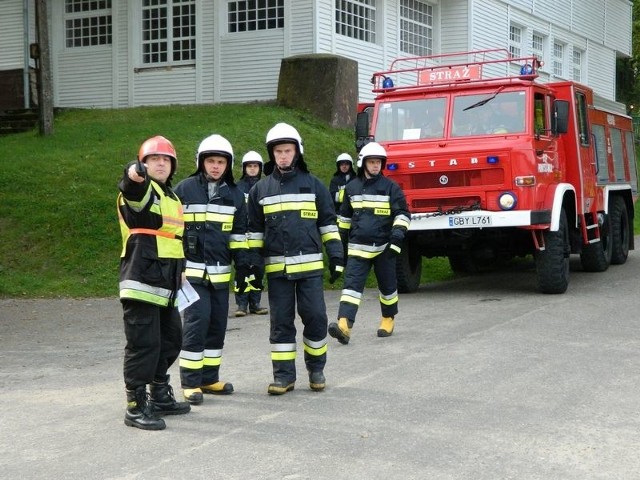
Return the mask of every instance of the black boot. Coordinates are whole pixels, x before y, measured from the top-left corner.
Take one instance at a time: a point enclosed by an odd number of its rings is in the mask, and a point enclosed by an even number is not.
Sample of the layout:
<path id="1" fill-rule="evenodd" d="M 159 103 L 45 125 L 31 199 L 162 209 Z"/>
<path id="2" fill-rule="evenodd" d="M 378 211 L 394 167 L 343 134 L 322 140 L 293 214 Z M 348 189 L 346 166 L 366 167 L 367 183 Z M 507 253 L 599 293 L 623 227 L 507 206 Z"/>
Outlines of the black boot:
<path id="1" fill-rule="evenodd" d="M 174 395 L 172 387 L 169 384 L 169 377 L 167 376 L 166 382 L 158 382 L 154 381 L 150 386 L 150 401 L 149 403 L 152 410 L 157 416 L 168 415 L 176 415 L 185 414 L 191 411 L 190 404 L 187 402 L 177 402 Z"/>
<path id="2" fill-rule="evenodd" d="M 124 420 L 125 425 L 138 428 L 145 430 L 163 430 L 166 426 L 164 420 L 155 416 L 148 402 L 148 395 L 146 391 L 146 386 L 141 386 L 133 390 L 126 390 L 127 398 L 127 408 Z"/>
<path id="3" fill-rule="evenodd" d="M 321 391 L 325 389 L 326 382 L 325 377 L 322 370 L 318 371 L 309 371 L 309 382 L 311 390 L 317 391 Z"/>

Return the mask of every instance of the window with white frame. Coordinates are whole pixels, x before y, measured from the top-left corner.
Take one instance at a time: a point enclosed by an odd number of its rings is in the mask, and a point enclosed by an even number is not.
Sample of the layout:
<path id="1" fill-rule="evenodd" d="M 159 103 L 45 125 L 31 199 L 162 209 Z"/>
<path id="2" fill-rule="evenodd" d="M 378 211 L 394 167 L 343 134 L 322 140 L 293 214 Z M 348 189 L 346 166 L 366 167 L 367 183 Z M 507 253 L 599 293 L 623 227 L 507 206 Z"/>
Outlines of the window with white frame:
<path id="1" fill-rule="evenodd" d="M 376 42 L 376 0 L 335 0 L 335 11 L 336 17 L 335 30 L 337 34 L 372 43 Z"/>
<path id="2" fill-rule="evenodd" d="M 564 60 L 565 52 L 565 45 L 559 42 L 555 41 L 553 47 L 553 74 L 560 77 L 564 77 L 564 72 L 565 58 Z"/>
<path id="3" fill-rule="evenodd" d="M 142 61 L 144 65 L 191 63 L 196 59 L 196 0 L 143 0 L 142 7 Z"/>
<path id="4" fill-rule="evenodd" d="M 421 0 L 401 0 L 400 5 L 400 50 L 411 55 L 418 56 L 425 56 L 433 54 L 433 6 Z"/>
<path id="5" fill-rule="evenodd" d="M 228 31 L 231 33 L 284 28 L 284 0 L 244 0 L 228 2 Z"/>
<path id="6" fill-rule="evenodd" d="M 537 57 L 539 61 L 544 61 L 544 56 L 545 36 L 537 32 L 533 32 L 532 37 L 531 50 L 533 55 Z"/>
<path id="7" fill-rule="evenodd" d="M 572 62 L 572 78 L 574 81 L 581 82 L 582 80 L 582 69 L 584 53 L 583 51 L 579 49 L 574 47 L 573 49 Z"/>
<path id="8" fill-rule="evenodd" d="M 519 26 L 512 24 L 510 26 L 509 47 L 509 51 L 512 57 L 516 58 L 521 57 L 522 49 L 523 29 Z"/>
<path id="9" fill-rule="evenodd" d="M 67 48 L 87 47 L 112 44 L 112 4 L 111 0 L 65 0 L 65 13 L 64 17 L 65 33 L 65 44 Z"/>

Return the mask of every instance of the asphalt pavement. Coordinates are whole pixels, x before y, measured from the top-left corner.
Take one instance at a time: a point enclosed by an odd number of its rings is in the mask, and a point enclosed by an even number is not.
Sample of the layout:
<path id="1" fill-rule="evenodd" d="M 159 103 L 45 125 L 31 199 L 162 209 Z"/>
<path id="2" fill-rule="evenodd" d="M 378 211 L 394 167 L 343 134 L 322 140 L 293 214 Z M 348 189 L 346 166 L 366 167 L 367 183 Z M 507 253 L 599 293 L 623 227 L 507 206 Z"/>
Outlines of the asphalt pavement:
<path id="1" fill-rule="evenodd" d="M 536 294 L 534 265 L 523 261 L 504 271 L 422 286 L 417 293 L 401 295 L 395 334 L 387 339 L 375 336 L 380 316 L 376 291 L 368 289 L 347 347 L 330 338 L 325 392 L 310 391 L 300 349 L 298 353 L 298 381 L 294 391 L 279 397 L 266 394 L 271 372 L 267 316 L 230 318 L 220 378 L 233 383 L 237 392 L 228 397 L 209 396 L 188 415 L 166 417 L 167 429 L 154 433 L 124 426 L 125 399 L 122 372 L 124 336 L 118 299 L 0 299 L 0 479 L 287 479 L 562 479 L 640 479 L 640 343 L 639 300 L 640 254 L 633 251 L 627 263 L 597 274 L 581 272 L 578 259 L 572 261 L 571 285 L 565 295 Z M 325 292 L 329 319 L 335 319 L 340 292 L 338 288 Z M 170 370 L 176 394 L 181 395 L 176 364 Z"/>

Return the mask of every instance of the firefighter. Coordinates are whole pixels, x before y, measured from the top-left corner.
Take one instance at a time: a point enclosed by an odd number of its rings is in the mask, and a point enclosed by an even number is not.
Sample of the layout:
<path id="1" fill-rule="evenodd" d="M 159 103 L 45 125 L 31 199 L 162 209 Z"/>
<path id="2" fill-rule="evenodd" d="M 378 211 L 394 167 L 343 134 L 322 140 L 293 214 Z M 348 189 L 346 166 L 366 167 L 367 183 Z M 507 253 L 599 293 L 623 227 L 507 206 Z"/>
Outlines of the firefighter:
<path id="1" fill-rule="evenodd" d="M 260 315 L 266 315 L 268 310 L 260 305 L 261 301 L 261 294 L 263 285 L 264 267 L 264 263 L 260 255 L 253 255 L 251 258 L 251 267 L 255 273 L 255 277 L 250 287 L 248 292 L 235 292 L 235 299 L 237 306 L 235 317 L 245 317 L 248 313 Z M 237 184 L 238 188 L 244 193 L 246 201 L 250 189 L 258 182 L 262 175 L 263 161 L 262 156 L 257 152 L 252 150 L 246 153 L 242 159 L 242 175 Z M 253 285 L 260 287 L 255 289 Z"/>
<path id="2" fill-rule="evenodd" d="M 119 185 L 120 194 L 117 199 L 118 213 L 123 244 L 120 267 L 119 295 L 123 308 L 124 329 L 126 338 L 123 373 L 126 390 L 127 406 L 124 421 L 125 425 L 147 430 L 163 430 L 166 425 L 161 415 L 184 414 L 191 410 L 187 402 L 176 402 L 167 372 L 178 356 L 181 347 L 182 329 L 180 317 L 175 304 L 176 292 L 181 287 L 184 258 L 181 239 L 184 228 L 182 207 L 170 184 L 177 167 L 176 152 L 171 142 L 162 136 L 155 136 L 145 141 L 139 149 L 138 160 L 127 165 Z M 146 391 L 149 383 L 150 397 Z"/>
<path id="3" fill-rule="evenodd" d="M 336 171 L 333 175 L 330 181 L 329 190 L 333 200 L 336 212 L 339 213 L 340 206 L 343 200 L 345 185 L 355 178 L 356 174 L 353 168 L 353 158 L 347 153 L 341 153 L 336 159 Z"/>
<path id="4" fill-rule="evenodd" d="M 396 256 L 401 253 L 402 244 L 410 222 L 410 215 L 404 194 L 397 184 L 384 176 L 382 172 L 386 163 L 386 151 L 379 143 L 372 142 L 365 145 L 360 152 L 357 163 L 358 171 L 357 179 L 346 186 L 344 199 L 338 219 L 338 223 L 341 233 L 348 237 L 348 258 L 343 287 L 340 299 L 337 323 L 333 322 L 328 327 L 329 334 L 343 344 L 349 344 L 352 327 L 362 298 L 365 282 L 372 265 L 377 280 L 382 318 L 377 333 L 378 337 L 388 337 L 394 332 L 394 319 L 398 311 L 398 301 L 396 267 Z"/>
<path id="5" fill-rule="evenodd" d="M 329 258 L 330 282 L 335 282 L 343 268 L 343 255 L 333 204 L 328 190 L 317 177 L 310 174 L 304 159 L 302 138 L 294 127 L 285 123 L 278 123 L 267 132 L 266 143 L 269 159 L 264 168 L 265 176 L 250 190 L 248 199 L 249 221 L 248 239 L 250 248 L 262 253 L 269 286 L 268 293 L 270 312 L 270 337 L 273 380 L 268 387 L 268 394 L 281 395 L 294 389 L 296 378 L 296 328 L 294 324 L 296 309 L 303 323 L 304 360 L 308 374 L 310 389 L 321 392 L 325 387 L 324 367 L 326 363 L 327 339 L 327 318 L 323 287 L 323 243 Z"/>
<path id="6" fill-rule="evenodd" d="M 246 237 L 247 215 L 244 195 L 235 185 L 232 172 L 234 157 L 231 143 L 220 135 L 214 134 L 204 139 L 199 145 L 196 156 L 196 171 L 178 184 L 175 190 L 183 205 L 185 222 L 185 231 L 183 243 L 186 260 L 186 278 L 193 286 L 200 298 L 184 310 L 183 320 L 184 324 L 183 343 L 179 362 L 182 387 L 185 399 L 194 406 L 203 403 L 203 393 L 222 395 L 234 393 L 233 384 L 219 380 L 219 374 L 226 331 L 229 305 L 229 288 L 233 261 L 235 265 L 237 286 L 240 292 L 245 290 L 248 273 L 248 246 Z"/>

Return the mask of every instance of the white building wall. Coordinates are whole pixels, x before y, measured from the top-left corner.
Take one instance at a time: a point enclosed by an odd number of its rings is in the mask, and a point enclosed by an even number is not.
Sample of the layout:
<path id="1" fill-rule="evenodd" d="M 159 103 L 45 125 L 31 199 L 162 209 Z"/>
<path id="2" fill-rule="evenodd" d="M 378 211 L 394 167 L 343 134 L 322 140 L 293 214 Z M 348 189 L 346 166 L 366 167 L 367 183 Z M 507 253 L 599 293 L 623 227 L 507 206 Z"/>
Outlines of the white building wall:
<path id="1" fill-rule="evenodd" d="M 586 83 L 594 89 L 598 94 L 606 99 L 611 100 L 615 100 L 615 88 L 616 66 L 615 56 L 613 56 L 608 48 L 596 42 L 588 41 L 588 68 L 589 76 Z"/>
<path id="2" fill-rule="evenodd" d="M 55 107 L 102 108 L 109 108 L 113 107 L 114 92 L 113 45 L 106 45 L 76 48 L 67 48 L 65 44 L 64 31 L 64 0 L 52 0 L 50 17 L 51 21 L 50 35 L 52 66 L 52 80 L 54 87 L 53 103 Z"/>
<path id="3" fill-rule="evenodd" d="M 24 33 L 23 10 L 23 4 L 22 0 L 3 0 L 1 6 L 2 12 L 0 16 L 0 70 L 24 69 Z"/>
<path id="4" fill-rule="evenodd" d="M 246 102 L 260 100 L 271 100 L 277 97 L 277 89 L 280 67 L 282 58 L 286 56 L 283 30 L 266 30 L 254 32 L 245 32 L 223 35 L 220 41 L 220 61 L 216 63 L 216 69 L 220 71 L 221 77 L 219 89 L 220 93 L 218 102 Z"/>
<path id="5" fill-rule="evenodd" d="M 626 0 L 605 0 L 606 4 L 605 29 L 605 35 L 604 39 L 606 45 L 627 55 L 631 55 L 632 51 L 631 31 L 632 25 L 632 4 Z"/>
<path id="6" fill-rule="evenodd" d="M 437 22 L 439 22 L 439 44 L 441 53 L 450 53 L 461 52 L 470 50 L 470 40 L 472 29 L 469 22 L 470 7 L 469 0 L 450 0 L 441 2 Z"/>
<path id="7" fill-rule="evenodd" d="M 282 58 L 298 54 L 324 53 L 341 55 L 358 61 L 360 100 L 369 100 L 373 97 L 370 80 L 374 72 L 387 70 L 392 60 L 406 55 L 399 52 L 399 0 L 378 1 L 378 30 L 375 44 L 335 34 L 335 2 L 331 0 L 285 0 L 285 29 L 227 34 L 227 2 L 197 1 L 197 58 L 195 66 L 154 69 L 140 68 L 140 41 L 139 36 L 140 0 L 113 0 L 113 45 L 78 49 L 64 49 L 63 13 L 64 0 L 50 0 L 54 94 L 54 106 L 117 107 L 142 105 L 253 101 L 274 99 L 277 94 L 278 77 Z M 435 53 L 508 47 L 510 21 L 524 28 L 523 54 L 529 55 L 533 30 L 543 33 L 547 38 L 547 56 L 551 53 L 554 38 L 560 39 L 571 50 L 575 45 L 584 50 L 585 58 L 583 67 L 584 83 L 591 84 L 604 98 L 614 98 L 615 51 L 627 56 L 631 49 L 630 15 L 631 3 L 626 0 L 438 0 L 433 0 Z M 3 14 L 0 18 L 0 68 L 22 68 L 23 37 L 21 33 L 22 0 L 3 0 Z M 546 71 L 541 71 L 541 79 L 557 80 L 549 72 L 552 58 L 548 56 Z M 602 23 L 602 11 L 606 7 L 606 24 Z"/>

